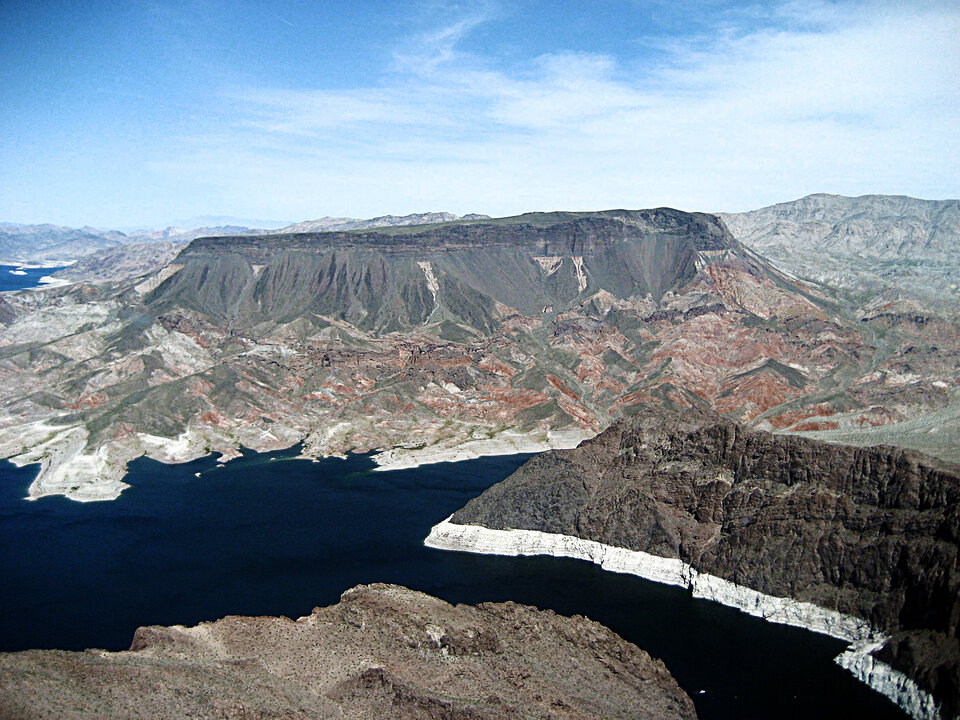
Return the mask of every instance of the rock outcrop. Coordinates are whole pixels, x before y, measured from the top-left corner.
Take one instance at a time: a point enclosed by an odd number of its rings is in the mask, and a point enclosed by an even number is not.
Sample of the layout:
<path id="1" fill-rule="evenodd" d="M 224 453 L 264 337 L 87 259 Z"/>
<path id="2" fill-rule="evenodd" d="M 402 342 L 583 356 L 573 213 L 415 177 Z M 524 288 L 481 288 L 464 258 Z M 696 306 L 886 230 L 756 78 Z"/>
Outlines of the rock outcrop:
<path id="1" fill-rule="evenodd" d="M 0 655 L 0 718 L 170 718 L 402 718 L 412 720 L 615 719 L 695 719 L 694 705 L 662 663 L 597 623 L 578 616 L 569 618 L 511 603 L 451 606 L 441 600 L 397 586 L 369 585 L 348 590 L 337 604 L 296 620 L 267 617 L 231 617 L 193 627 L 147 627 L 137 630 L 130 651 L 117 653 L 89 650 L 85 652 L 33 651 Z"/>
<path id="2" fill-rule="evenodd" d="M 385 228 L 360 232 L 297 233 L 278 238 L 258 236 L 210 237 L 195 240 L 175 260 L 183 269 L 157 289 L 147 301 L 153 306 L 186 305 L 231 326 L 242 327 L 269 322 L 286 322 L 314 314 L 336 317 L 366 330 L 386 332 L 412 329 L 430 322 L 454 322 L 466 332 L 489 334 L 497 327 L 498 307 L 508 307 L 527 315 L 541 315 L 544 308 L 567 307 L 587 290 L 608 292 L 618 299 L 647 295 L 658 301 L 666 292 L 677 290 L 697 276 L 697 262 L 704 254 L 738 250 L 735 242 L 714 217 L 662 209 L 649 211 L 533 214 L 491 222 L 448 223 L 424 228 Z M 758 276 L 764 273 L 763 265 L 743 259 Z"/>
<path id="3" fill-rule="evenodd" d="M 454 514 L 447 525 L 453 528 L 478 526 L 496 531 L 534 531 L 636 553 L 622 558 L 596 549 L 546 550 L 552 554 L 585 556 L 622 571 L 630 562 L 646 566 L 636 574 L 691 587 L 695 592 L 764 616 L 783 615 L 778 621 L 811 627 L 861 644 L 858 656 L 844 660 L 867 674 L 875 660 L 902 674 L 954 717 L 960 709 L 960 468 L 941 466 L 915 453 L 890 447 L 859 448 L 753 431 L 704 410 L 648 408 L 573 449 L 542 454 Z M 932 705 L 919 696 L 901 702 L 919 717 L 932 717 Z M 523 536 L 505 536 L 509 554 L 522 553 Z M 533 553 L 550 539 L 536 535 L 529 540 Z M 462 550 L 481 541 L 466 539 L 459 544 Z"/>

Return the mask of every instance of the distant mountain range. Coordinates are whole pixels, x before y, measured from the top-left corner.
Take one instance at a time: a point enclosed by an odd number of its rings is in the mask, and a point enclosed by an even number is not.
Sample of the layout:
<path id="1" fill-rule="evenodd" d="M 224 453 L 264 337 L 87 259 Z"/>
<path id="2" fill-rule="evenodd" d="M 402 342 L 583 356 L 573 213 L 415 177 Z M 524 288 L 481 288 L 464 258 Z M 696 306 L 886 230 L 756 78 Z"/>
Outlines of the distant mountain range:
<path id="1" fill-rule="evenodd" d="M 110 246 L 84 255 L 68 267 L 55 273 L 55 277 L 71 281 L 105 282 L 135 277 L 157 271 L 171 261 L 188 242 L 202 236 L 224 236 L 270 234 L 264 229 L 253 230 L 239 226 L 218 226 L 183 230 L 173 227 L 155 231 L 143 231 L 125 237 L 126 244 Z M 423 213 L 399 217 L 389 215 L 365 220 L 350 218 L 326 218 L 287 226 L 276 232 L 287 235 L 305 232 L 358 230 L 392 226 L 399 227 L 449 222 L 457 220 L 467 221 L 488 218 L 477 214 L 461 217 L 448 213 Z"/>
<path id="2" fill-rule="evenodd" d="M 96 252 L 111 249 L 115 251 L 100 257 L 109 262 L 115 262 L 131 271 L 151 272 L 156 266 L 156 259 L 164 256 L 158 252 L 148 253 L 144 263 L 138 266 L 137 259 L 143 257 L 142 244 L 156 242 L 185 244 L 198 237 L 261 234 L 267 234 L 274 231 L 286 234 L 306 232 L 359 230 L 380 227 L 421 225 L 464 220 L 482 220 L 489 216 L 472 214 L 461 217 L 450 213 L 439 212 L 395 216 L 389 215 L 368 219 L 329 217 L 289 225 L 265 220 L 259 225 L 235 224 L 236 219 L 224 216 L 207 216 L 197 217 L 160 229 L 141 228 L 124 232 L 116 230 L 103 230 L 87 226 L 77 229 L 48 224 L 28 225 L 0 222 L 0 264 L 14 264 L 67 265 Z M 94 260 L 84 267 L 105 269 L 108 273 L 101 279 L 116 279 L 118 273 L 108 271 L 106 263 Z M 74 270 L 62 277 L 93 280 L 98 277 Z M 127 253 L 117 248 L 134 245 Z"/>
<path id="3" fill-rule="evenodd" d="M 0 264 L 36 264 L 53 265 L 66 264 L 82 256 L 99 249 L 118 246 L 127 242 L 127 236 L 117 231 L 104 231 L 89 227 L 78 228 L 68 228 L 49 224 L 37 225 L 23 225 L 8 223 L 0 223 Z"/>
<path id="4" fill-rule="evenodd" d="M 270 220 L 243 218 L 225 215 L 202 215 L 176 220 L 169 224 L 175 227 L 188 228 L 233 226 L 264 229 L 269 230 L 277 230 L 291 224 L 290 220 Z"/>
<path id="5" fill-rule="evenodd" d="M 860 197 L 817 194 L 745 213 L 719 215 L 734 235 L 742 242 L 793 274 L 846 291 L 863 300 L 884 302 L 905 301 L 921 308 L 955 312 L 960 304 L 960 200 L 929 201 L 902 196 L 869 195 Z"/>
<path id="6" fill-rule="evenodd" d="M 817 250 L 827 254 L 861 255 L 879 259 L 915 258 L 920 257 L 935 259 L 960 255 L 960 200 L 931 201 L 902 196 L 870 195 L 855 197 L 825 194 L 813 194 L 798 200 L 783 203 L 744 213 L 719 215 L 739 239 L 759 251 Z"/>
<path id="7" fill-rule="evenodd" d="M 102 230 L 92 227 L 70 228 L 47 224 L 41 225 L 23 225 L 8 223 L 0 223 L 0 263 L 11 264 L 66 265 L 97 251 L 147 242 L 170 242 L 184 244 L 198 237 L 209 235 L 249 234 L 268 231 L 236 226 L 199 227 L 187 229 L 172 227 L 159 230 L 140 231 L 128 234 L 113 230 Z"/>
<path id="8" fill-rule="evenodd" d="M 325 217 L 318 220 L 297 223 L 279 230 L 280 233 L 293 233 L 359 230 L 386 227 L 413 226 L 451 222 L 460 220 L 465 221 L 490 219 L 488 215 L 472 214 L 461 216 L 446 212 L 431 212 L 429 213 L 419 213 L 402 216 L 386 215 L 364 220 L 344 217 Z"/>
<path id="9" fill-rule="evenodd" d="M 744 213 L 718 214 L 736 238 L 793 275 L 837 289 L 872 304 L 897 302 L 903 310 L 914 307 L 954 313 L 960 306 L 960 200 L 929 201 L 902 196 L 869 195 L 860 197 L 818 194 Z M 487 215 L 431 212 L 401 216 L 387 215 L 367 219 L 328 217 L 286 225 L 275 221 L 247 221 L 227 216 L 197 216 L 163 229 L 139 229 L 125 233 L 114 230 L 0 223 L 0 263 L 69 264 L 99 251 L 113 249 L 60 274 L 70 280 L 114 280 L 155 271 L 174 256 L 170 244 L 146 253 L 142 244 L 157 242 L 185 244 L 198 237 L 239 235 L 358 231 L 382 227 L 402 227 L 454 222 L 477 222 L 489 219 Z"/>

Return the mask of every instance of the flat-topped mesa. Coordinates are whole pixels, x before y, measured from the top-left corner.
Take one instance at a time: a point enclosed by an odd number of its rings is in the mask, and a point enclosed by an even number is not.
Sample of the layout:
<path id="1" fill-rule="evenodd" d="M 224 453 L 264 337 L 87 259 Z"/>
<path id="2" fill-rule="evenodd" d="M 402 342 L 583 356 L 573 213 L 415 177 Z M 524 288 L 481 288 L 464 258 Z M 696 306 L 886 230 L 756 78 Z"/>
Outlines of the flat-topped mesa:
<path id="1" fill-rule="evenodd" d="M 532 213 L 492 220 L 464 220 L 432 225 L 380 228 L 373 230 L 293 233 L 205 237 L 194 240 L 180 255 L 179 261 L 198 255 L 226 252 L 236 253 L 259 263 L 280 252 L 296 251 L 321 252 L 332 249 L 364 248 L 387 252 L 447 251 L 470 248 L 511 247 L 536 255 L 589 254 L 616 243 L 630 240 L 680 238 L 692 243 L 700 250 L 721 250 L 736 243 L 716 217 L 702 213 L 689 213 L 666 208 L 648 210 L 617 210 L 578 213 L 574 212 Z"/>
<path id="2" fill-rule="evenodd" d="M 863 657 L 840 659 L 878 687 L 876 659 L 898 672 L 902 689 L 888 692 L 918 717 L 936 717 L 929 708 L 942 703 L 945 717 L 957 715 L 960 704 L 960 467 L 935 464 L 919 454 L 890 447 L 859 448 L 749 430 L 705 410 L 650 408 L 616 424 L 574 450 L 554 451 L 533 458 L 509 478 L 491 488 L 453 515 L 446 527 L 515 533 L 503 541 L 522 545 L 522 532 L 533 531 L 532 544 L 546 546 L 550 537 L 592 543 L 583 556 L 613 567 L 634 561 L 609 555 L 622 551 L 655 564 L 670 560 L 669 579 L 651 578 L 691 586 L 695 592 L 769 617 L 787 613 L 781 620 L 863 643 L 884 635 L 890 640 L 862 651 Z M 923 692 L 901 692 L 907 679 Z"/>
<path id="3" fill-rule="evenodd" d="M 603 290 L 618 298 L 653 296 L 656 300 L 696 278 L 703 257 L 728 250 L 745 258 L 745 252 L 714 216 L 661 209 L 640 211 L 615 210 L 596 213 L 536 213 L 509 218 L 363 231 L 201 238 L 192 242 L 174 261 L 182 269 L 157 288 L 147 300 L 153 307 L 185 306 L 223 322 L 249 326 L 267 322 L 289 322 L 300 317 L 333 316 L 367 330 L 387 332 L 446 322 L 455 324 L 468 334 L 485 335 L 497 326 L 498 307 L 517 310 L 526 315 L 540 315 L 546 307 L 559 311 L 585 296 Z"/>
<path id="4" fill-rule="evenodd" d="M 356 587 L 344 593 L 340 602 L 294 621 L 283 617 L 230 617 L 193 627 L 145 627 L 137 631 L 130 651 L 120 653 L 40 651 L 0 654 L 0 674 L 3 678 L 0 717 L 27 720 L 44 717 L 192 718 L 402 718 L 408 720 L 500 720 L 549 717 L 558 720 L 624 719 L 639 720 L 692 720 L 697 717 L 692 701 L 661 662 L 594 621 L 578 616 L 570 618 L 509 602 L 453 606 L 441 600 L 397 586 L 377 585 Z"/>

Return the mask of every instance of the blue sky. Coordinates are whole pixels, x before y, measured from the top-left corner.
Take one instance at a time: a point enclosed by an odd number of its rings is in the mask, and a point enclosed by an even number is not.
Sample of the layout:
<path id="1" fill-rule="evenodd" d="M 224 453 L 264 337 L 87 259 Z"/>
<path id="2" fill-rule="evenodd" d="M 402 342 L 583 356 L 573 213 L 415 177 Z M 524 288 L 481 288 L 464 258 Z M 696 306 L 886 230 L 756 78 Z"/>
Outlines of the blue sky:
<path id="1" fill-rule="evenodd" d="M 0 4 L 0 165 L 0 220 L 108 227 L 158 225 L 189 216 L 209 214 L 287 220 L 444 210 L 502 215 L 534 210 L 669 206 L 690 210 L 746 210 L 816 192 L 905 194 L 929 198 L 960 197 L 960 6 L 955 2 L 767 2 L 599 0 L 592 2 L 248 2 L 7 2 Z"/>

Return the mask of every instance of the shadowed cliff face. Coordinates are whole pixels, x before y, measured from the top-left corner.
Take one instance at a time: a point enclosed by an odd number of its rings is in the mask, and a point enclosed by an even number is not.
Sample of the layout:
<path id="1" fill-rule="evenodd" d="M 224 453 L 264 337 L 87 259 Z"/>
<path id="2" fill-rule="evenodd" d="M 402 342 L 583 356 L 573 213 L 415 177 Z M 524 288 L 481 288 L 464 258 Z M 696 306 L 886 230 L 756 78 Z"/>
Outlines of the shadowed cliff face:
<path id="1" fill-rule="evenodd" d="M 370 585 L 346 591 L 337 605 L 317 609 L 304 619 L 232 617 L 194 627 L 147 627 L 138 629 L 130 651 L 124 653 L 36 651 L 0 655 L 0 671 L 4 679 L 0 717 L 22 719 L 50 717 L 172 718 L 400 718 L 408 720 L 512 720 L 516 718 L 594 719 L 695 719 L 694 705 L 662 663 L 600 625 L 581 617 L 568 618 L 512 603 L 453 606 L 429 596 L 396 586 Z"/>
<path id="2" fill-rule="evenodd" d="M 634 417 L 616 424 L 575 450 L 549 452 L 532 459 L 508 479 L 485 492 L 454 515 L 453 522 L 502 529 L 528 529 L 568 535 L 684 561 L 698 570 L 777 597 L 790 597 L 864 619 L 895 638 L 877 655 L 936 695 L 954 715 L 960 707 L 960 467 L 935 469 L 920 455 L 890 447 L 858 448 L 752 431 L 706 411 L 680 408 L 670 411 L 652 407 Z"/>

